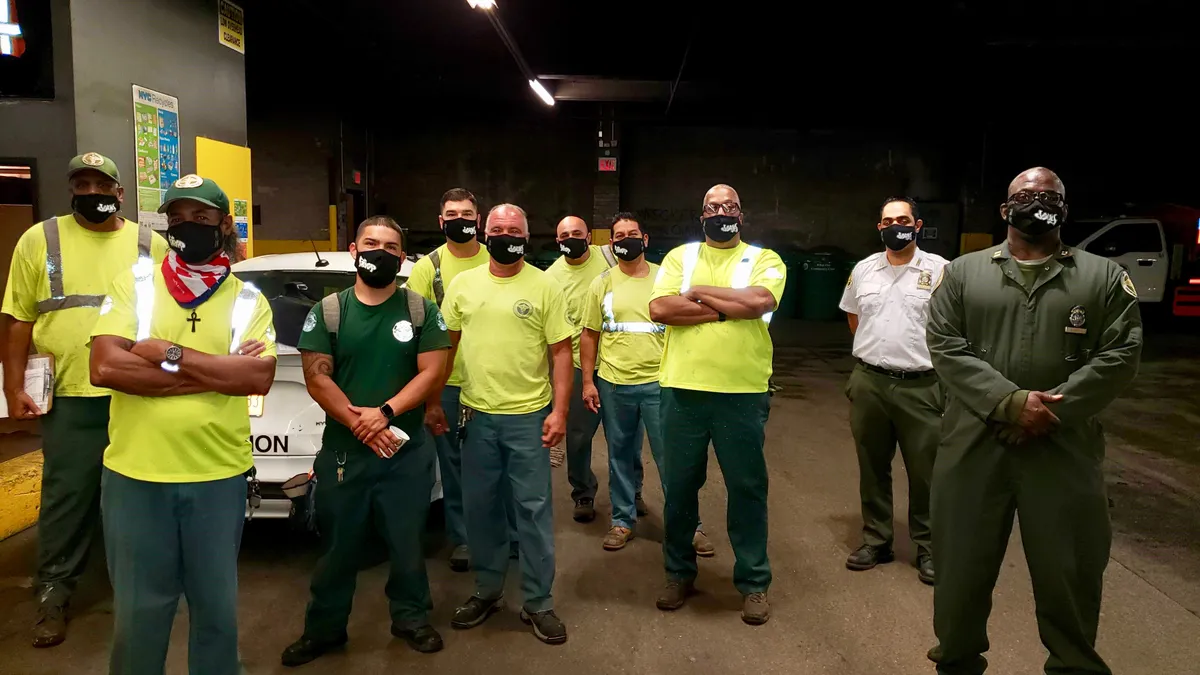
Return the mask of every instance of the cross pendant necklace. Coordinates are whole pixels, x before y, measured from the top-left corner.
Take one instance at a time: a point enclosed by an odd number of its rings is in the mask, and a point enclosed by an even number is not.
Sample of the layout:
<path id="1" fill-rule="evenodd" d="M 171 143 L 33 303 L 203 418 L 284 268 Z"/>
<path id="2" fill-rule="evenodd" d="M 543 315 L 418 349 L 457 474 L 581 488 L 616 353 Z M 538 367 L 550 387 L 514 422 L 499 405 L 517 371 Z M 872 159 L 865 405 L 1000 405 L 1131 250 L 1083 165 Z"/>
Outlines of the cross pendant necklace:
<path id="1" fill-rule="evenodd" d="M 197 316 L 197 312 L 193 309 L 190 317 L 184 320 L 191 322 L 191 332 L 194 333 L 196 332 L 196 324 L 202 320 Z"/>

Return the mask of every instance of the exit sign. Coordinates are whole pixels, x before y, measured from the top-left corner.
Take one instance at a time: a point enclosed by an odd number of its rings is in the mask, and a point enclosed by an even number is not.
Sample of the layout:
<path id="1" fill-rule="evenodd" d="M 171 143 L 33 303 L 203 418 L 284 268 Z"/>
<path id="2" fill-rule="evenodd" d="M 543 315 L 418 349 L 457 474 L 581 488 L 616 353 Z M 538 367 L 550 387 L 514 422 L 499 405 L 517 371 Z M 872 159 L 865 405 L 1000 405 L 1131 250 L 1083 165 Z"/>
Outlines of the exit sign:
<path id="1" fill-rule="evenodd" d="M 604 158 L 599 158 L 598 170 L 601 172 L 617 172 L 617 158 L 606 157 Z"/>

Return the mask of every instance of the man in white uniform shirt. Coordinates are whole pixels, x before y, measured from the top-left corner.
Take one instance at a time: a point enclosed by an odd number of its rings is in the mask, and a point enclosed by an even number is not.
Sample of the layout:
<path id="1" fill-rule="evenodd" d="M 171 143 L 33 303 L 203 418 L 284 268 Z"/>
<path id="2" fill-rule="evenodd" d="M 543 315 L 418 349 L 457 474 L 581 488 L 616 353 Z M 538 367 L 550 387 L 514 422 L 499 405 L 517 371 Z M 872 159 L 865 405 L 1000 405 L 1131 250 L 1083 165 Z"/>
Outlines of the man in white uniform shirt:
<path id="1" fill-rule="evenodd" d="M 919 250 L 916 241 L 922 225 L 915 202 L 902 196 L 885 200 L 877 227 L 886 249 L 859 262 L 853 270 L 840 303 L 854 335 L 853 356 L 860 361 L 851 374 L 845 393 L 851 402 L 851 426 L 858 454 L 863 524 L 863 544 L 847 558 L 846 565 L 851 570 L 868 570 L 894 559 L 891 465 L 898 443 L 909 479 L 909 529 L 917 551 L 916 564 L 921 582 L 934 584 L 929 507 L 930 485 L 945 398 L 932 364 L 926 342 L 926 324 L 930 294 L 948 261 L 938 255 Z"/>

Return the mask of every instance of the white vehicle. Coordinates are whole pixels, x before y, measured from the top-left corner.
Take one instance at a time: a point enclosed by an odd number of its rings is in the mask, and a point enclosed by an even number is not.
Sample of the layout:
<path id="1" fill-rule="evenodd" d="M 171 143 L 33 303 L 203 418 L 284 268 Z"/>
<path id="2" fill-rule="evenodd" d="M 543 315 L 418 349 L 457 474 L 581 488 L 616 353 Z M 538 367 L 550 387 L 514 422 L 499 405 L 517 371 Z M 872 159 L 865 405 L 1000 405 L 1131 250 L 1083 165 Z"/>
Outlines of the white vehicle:
<path id="1" fill-rule="evenodd" d="M 305 386 L 300 354 L 296 347 L 304 320 L 311 308 L 325 296 L 351 287 L 357 277 L 348 251 L 258 256 L 235 264 L 231 270 L 241 280 L 254 284 L 267 298 L 273 310 L 278 349 L 277 373 L 271 391 L 264 397 L 250 396 L 251 442 L 262 498 L 260 507 L 253 512 L 253 518 L 289 518 L 292 502 L 284 493 L 283 484 L 294 478 L 301 481 L 310 475 L 315 457 L 321 446 L 326 414 L 310 397 Z M 405 282 L 412 271 L 413 259 L 403 262 L 397 281 Z M 441 480 L 437 474 L 430 501 L 442 498 Z"/>
<path id="2" fill-rule="evenodd" d="M 1068 224 L 1063 230 L 1063 235 L 1074 240 L 1065 242 L 1091 253 L 1109 258 L 1118 263 L 1127 271 L 1138 293 L 1139 301 L 1143 303 L 1158 303 L 1163 301 L 1169 272 L 1168 249 L 1162 224 L 1157 219 L 1120 217 L 1116 219 L 1084 220 Z"/>

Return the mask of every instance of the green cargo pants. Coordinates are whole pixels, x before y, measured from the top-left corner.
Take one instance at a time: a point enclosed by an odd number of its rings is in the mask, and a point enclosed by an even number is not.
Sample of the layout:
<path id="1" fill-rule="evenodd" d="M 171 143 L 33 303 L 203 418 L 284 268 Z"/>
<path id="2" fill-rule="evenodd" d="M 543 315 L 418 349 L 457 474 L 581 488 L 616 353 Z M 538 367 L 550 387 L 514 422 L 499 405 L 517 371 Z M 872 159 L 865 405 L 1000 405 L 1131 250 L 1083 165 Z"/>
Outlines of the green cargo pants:
<path id="1" fill-rule="evenodd" d="M 304 636 L 318 642 L 338 641 L 345 636 L 356 585 L 356 578 L 371 527 L 376 528 L 388 550 L 391 565 L 386 587 L 393 627 L 409 631 L 427 624 L 432 605 L 422 545 L 434 477 L 435 445 L 423 431 L 406 443 L 395 456 L 383 460 L 362 444 L 344 449 L 325 446 L 313 462 L 317 481 L 315 501 L 324 552 L 316 566 L 310 588 L 312 597 L 307 607 Z M 337 481 L 338 457 L 345 458 L 343 480 Z"/>
<path id="2" fill-rule="evenodd" d="M 930 483 L 939 440 L 944 397 L 937 377 L 932 375 L 913 379 L 899 379 L 869 370 L 860 364 L 852 371 L 846 387 L 846 394 L 851 402 L 850 423 L 856 446 L 860 473 L 860 491 L 863 526 L 863 543 L 877 547 L 893 545 L 893 514 L 892 463 L 898 443 L 904 461 L 909 485 L 909 521 L 910 535 L 919 552 L 931 554 L 931 534 L 929 510 Z"/>
<path id="3" fill-rule="evenodd" d="M 686 581 L 694 580 L 697 574 L 696 555 L 692 543 L 699 517 L 698 492 L 706 481 L 709 442 L 713 445 L 728 491 L 727 528 L 735 555 L 734 586 L 744 595 L 768 590 L 772 577 L 767 551 L 767 506 L 768 474 L 764 455 L 765 427 L 769 411 L 769 394 L 723 394 L 662 387 L 661 408 L 665 455 L 664 561 L 668 578 Z"/>
<path id="4" fill-rule="evenodd" d="M 1103 469 L 1103 437 L 1098 423 L 1090 419 L 1085 426 L 1064 427 L 1050 437 L 1021 446 L 1004 446 L 995 440 L 980 421 L 953 402 L 947 408 L 944 437 L 935 463 L 932 486 L 933 543 L 936 551 L 937 579 L 934 595 L 934 629 L 940 644 L 931 654 L 941 675 L 980 675 L 988 665 L 982 654 L 988 650 L 987 625 L 994 587 L 1004 558 L 1014 519 L 1018 514 L 1023 546 L 1032 582 L 1039 635 L 1049 653 L 1044 672 L 1055 675 L 1112 674 L 1095 649 L 1104 574 L 1110 551 L 1111 533 Z"/>
<path id="5" fill-rule="evenodd" d="M 93 398 L 73 397 L 56 397 L 48 413 L 41 418 L 44 462 L 41 492 L 41 506 L 38 521 L 38 563 L 35 586 L 39 604 L 62 606 L 68 602 L 86 566 L 88 553 L 99 524 L 101 479 L 103 454 L 109 443 L 108 431 L 110 396 Z"/>

